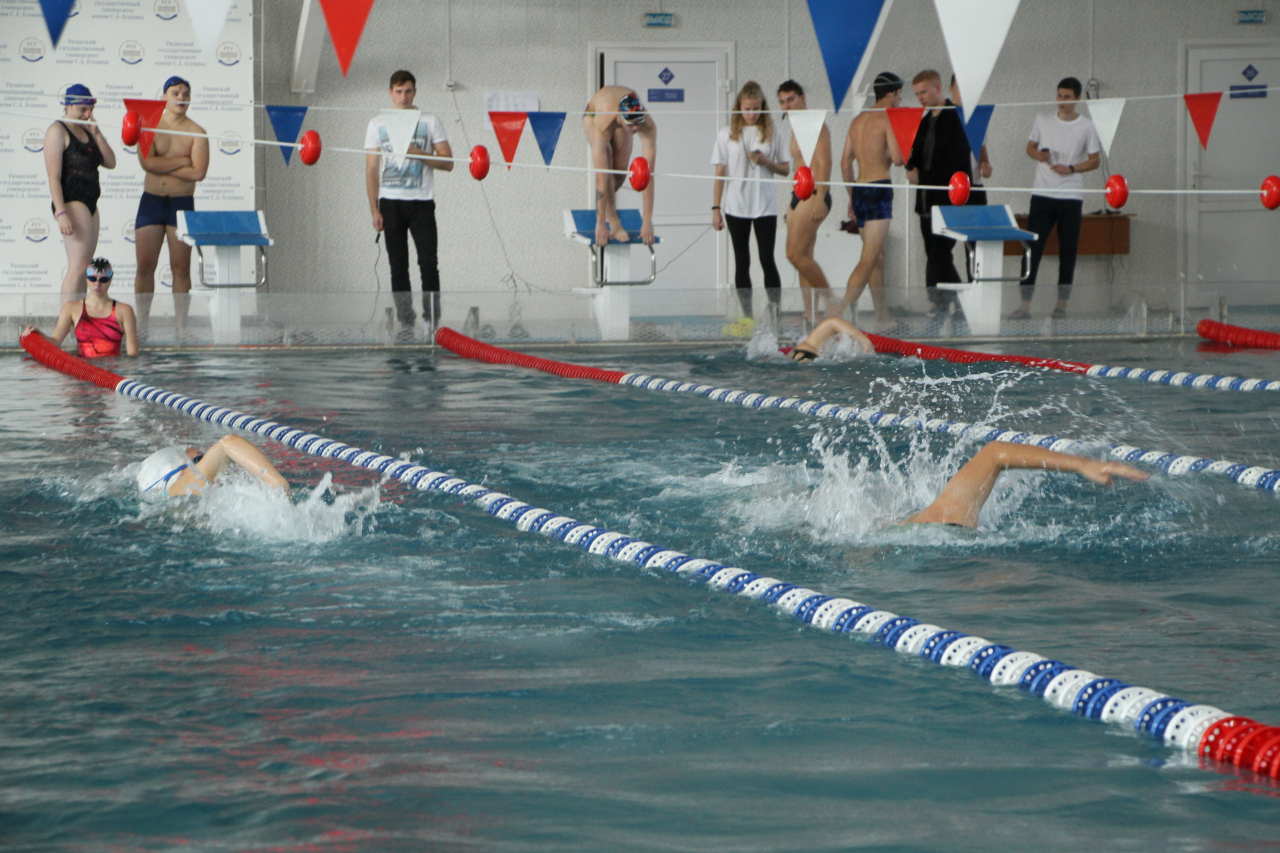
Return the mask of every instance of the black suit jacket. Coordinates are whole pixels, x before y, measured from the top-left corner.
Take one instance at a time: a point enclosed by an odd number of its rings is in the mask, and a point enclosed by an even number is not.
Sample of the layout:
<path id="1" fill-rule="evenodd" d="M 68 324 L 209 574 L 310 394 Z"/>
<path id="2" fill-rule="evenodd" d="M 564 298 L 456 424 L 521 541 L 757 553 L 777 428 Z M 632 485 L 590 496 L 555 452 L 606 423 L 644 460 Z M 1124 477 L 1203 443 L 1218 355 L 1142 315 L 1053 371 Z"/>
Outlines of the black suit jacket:
<path id="1" fill-rule="evenodd" d="M 910 169 L 919 169 L 919 180 L 921 184 L 946 186 L 955 172 L 964 172 L 972 181 L 971 164 L 971 149 L 957 109 L 940 110 L 936 118 L 931 115 L 931 109 L 926 111 L 918 129 L 906 167 Z M 947 190 L 922 190 L 917 190 L 915 211 L 921 214 L 927 214 L 930 207 L 937 205 L 951 205 Z M 924 148 L 928 134 L 930 122 L 935 122 L 935 143 L 932 161 L 928 169 L 923 168 Z M 952 102 L 948 99 L 945 104 L 952 107 Z"/>

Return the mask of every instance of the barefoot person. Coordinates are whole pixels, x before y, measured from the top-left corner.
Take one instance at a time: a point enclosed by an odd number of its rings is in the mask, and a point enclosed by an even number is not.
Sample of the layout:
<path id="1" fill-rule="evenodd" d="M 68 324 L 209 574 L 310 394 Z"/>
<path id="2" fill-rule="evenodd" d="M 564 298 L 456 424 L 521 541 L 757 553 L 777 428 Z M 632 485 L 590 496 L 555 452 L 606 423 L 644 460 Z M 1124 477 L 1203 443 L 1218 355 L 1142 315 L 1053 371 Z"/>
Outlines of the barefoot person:
<path id="1" fill-rule="evenodd" d="M 588 102 L 583 118 L 584 133 L 591 152 L 594 169 L 627 171 L 630 163 L 634 136 L 640 137 L 644 157 L 652 174 L 655 168 L 657 128 L 652 116 L 648 114 L 633 89 L 621 86 L 606 86 L 598 91 Z M 611 240 L 626 242 L 631 238 L 623 228 L 617 210 L 616 194 L 627 176 L 595 172 L 597 217 L 595 244 L 602 247 Z M 654 184 L 652 177 L 642 193 L 642 218 L 641 239 L 647 246 L 654 243 L 653 220 Z"/>
<path id="2" fill-rule="evenodd" d="M 851 218 L 855 218 L 862 240 L 862 250 L 859 262 L 850 275 L 843 299 L 828 310 L 828 316 L 841 317 L 850 305 L 855 306 L 864 288 L 870 283 L 878 329 L 884 329 L 892 323 L 883 295 L 885 246 L 893 213 L 893 188 L 885 187 L 849 187 L 850 198 L 849 209 Z M 854 183 L 853 163 L 857 162 L 857 183 L 890 184 L 890 166 L 904 164 L 886 109 L 899 107 L 903 80 L 893 73 L 883 72 L 876 77 L 874 84 L 876 112 L 861 112 L 850 125 L 841 162 L 843 180 L 848 183 Z"/>
<path id="3" fill-rule="evenodd" d="M 162 131 L 175 131 L 186 134 L 205 134 L 205 129 L 187 117 L 192 88 L 186 80 L 174 75 L 164 82 L 163 95 L 166 105 L 148 155 L 144 157 L 141 146 L 137 154 L 145 172 L 144 189 L 135 220 L 135 238 L 137 267 L 134 286 L 140 327 L 145 334 L 155 287 L 155 275 L 161 250 L 167 242 L 168 246 L 178 337 L 185 331 L 191 287 L 191 248 L 176 237 L 177 211 L 194 209 L 195 184 L 205 179 L 209 164 L 209 144 L 204 136 L 173 135 Z"/>
<path id="4" fill-rule="evenodd" d="M 85 293 L 84 271 L 93 259 L 99 237 L 100 221 L 97 205 L 101 192 L 97 168 L 115 169 L 116 156 L 94 120 L 93 112 L 96 100 L 85 85 L 75 84 L 68 87 L 64 96 L 64 120 L 55 121 L 46 131 L 43 148 L 50 189 L 52 211 L 63 239 L 68 265 L 61 289 L 63 301 L 73 299 Z"/>
<path id="5" fill-rule="evenodd" d="M 83 277 L 88 287 L 85 299 L 64 303 L 50 341 L 59 346 L 73 328 L 80 355 L 85 358 L 120 355 L 122 341 L 128 356 L 138 355 L 138 343 L 134 312 L 129 305 L 116 302 L 107 295 L 113 276 L 111 264 L 102 257 L 91 260 Z M 36 330 L 34 326 L 27 326 L 22 333 L 22 337 Z"/>
<path id="6" fill-rule="evenodd" d="M 821 130 L 810 163 L 805 162 L 794 133 L 790 144 L 792 160 L 796 167 L 809 166 L 817 186 L 810 198 L 802 201 L 793 192 L 789 211 L 786 215 L 787 236 L 786 255 L 799 274 L 804 304 L 804 316 L 808 322 L 816 322 L 818 309 L 815 293 L 821 294 L 824 299 L 830 295 L 829 284 L 822 270 L 813 257 L 818 228 L 830 212 L 832 201 L 830 190 L 822 185 L 830 179 L 832 162 L 830 131 L 824 124 Z M 778 88 L 779 104 L 784 111 L 807 109 L 804 90 L 795 80 L 788 80 Z"/>
<path id="7" fill-rule="evenodd" d="M 162 448 L 142 461 L 136 479 L 144 498 L 155 499 L 201 494 L 228 464 L 233 462 L 268 486 L 288 493 L 289 487 L 286 480 L 258 448 L 246 440 L 236 435 L 226 435 L 202 454 L 195 446 L 184 449 L 173 446 Z"/>

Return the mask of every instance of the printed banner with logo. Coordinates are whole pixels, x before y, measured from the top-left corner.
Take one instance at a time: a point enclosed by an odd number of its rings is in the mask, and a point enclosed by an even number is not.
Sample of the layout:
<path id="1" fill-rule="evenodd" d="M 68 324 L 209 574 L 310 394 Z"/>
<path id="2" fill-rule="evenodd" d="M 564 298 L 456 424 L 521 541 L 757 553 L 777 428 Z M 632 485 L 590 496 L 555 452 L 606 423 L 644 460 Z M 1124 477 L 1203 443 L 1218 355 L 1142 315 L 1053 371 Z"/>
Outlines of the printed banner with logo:
<path id="1" fill-rule="evenodd" d="M 0 3 L 0 173 L 8 177 L 0 185 L 0 295 L 58 292 L 67 267 L 63 240 L 53 216 L 43 152 L 44 132 L 64 113 L 60 97 L 70 84 L 86 84 L 97 99 L 94 113 L 117 157 L 116 170 L 101 169 L 100 230 L 97 254 L 109 258 L 116 272 L 115 290 L 130 295 L 135 268 L 134 221 L 145 177 L 134 149 L 126 149 L 119 138 L 125 98 L 153 99 L 162 97 L 161 85 L 173 74 L 190 81 L 193 91 L 189 117 L 211 134 L 209 170 L 195 192 L 196 209 L 252 209 L 255 205 L 254 147 L 235 140 L 253 138 L 253 24 L 250 0 L 232 2 L 218 44 L 208 52 L 197 37 L 182 0 L 75 0 L 55 50 L 42 13 L 40 1 Z M 170 281 L 166 251 L 157 278 L 165 285 Z"/>

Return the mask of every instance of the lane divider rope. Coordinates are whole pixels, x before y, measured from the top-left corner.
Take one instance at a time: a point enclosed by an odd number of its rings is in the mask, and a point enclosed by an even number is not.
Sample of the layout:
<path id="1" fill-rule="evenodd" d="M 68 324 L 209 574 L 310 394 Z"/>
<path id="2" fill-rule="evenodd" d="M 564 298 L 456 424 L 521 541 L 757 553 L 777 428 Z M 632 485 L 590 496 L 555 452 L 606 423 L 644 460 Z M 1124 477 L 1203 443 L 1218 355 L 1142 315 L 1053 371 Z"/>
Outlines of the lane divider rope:
<path id="1" fill-rule="evenodd" d="M 796 398 L 775 396 L 670 379 L 644 374 L 605 370 L 532 356 L 481 342 L 443 326 L 436 334 L 436 343 L 460 356 L 489 363 L 521 366 L 572 378 L 589 378 L 608 383 L 638 387 L 649 390 L 696 394 L 718 402 L 759 409 L 788 409 L 814 417 L 867 423 L 878 428 L 905 428 L 970 437 L 984 442 L 1001 441 L 1036 446 L 1066 453 L 1086 453 L 1091 444 L 1076 439 L 1025 432 L 938 418 L 925 418 Z M 1280 491 L 1280 470 L 1234 462 L 1139 448 L 1124 444 L 1102 444 L 1115 459 L 1149 464 L 1173 476 L 1195 473 L 1220 474 L 1239 484 L 1270 491 Z"/>
<path id="2" fill-rule="evenodd" d="M 1198 323 L 1196 329 L 1200 336 L 1213 341 L 1241 347 L 1280 349 L 1280 333 L 1258 330 L 1205 319 Z"/>
<path id="3" fill-rule="evenodd" d="M 715 561 L 702 559 L 570 518 L 449 474 L 338 442 L 279 423 L 150 386 L 94 366 L 60 349 L 38 332 L 23 337 L 22 347 L 44 365 L 120 394 L 159 404 L 219 426 L 255 433 L 311 455 L 339 460 L 394 478 L 415 489 L 452 494 L 523 532 L 540 534 L 576 546 L 585 551 L 652 570 L 663 569 L 724 592 L 759 600 L 785 611 L 803 623 L 829 632 L 859 635 L 874 644 L 945 666 L 965 668 L 995 685 L 1021 687 L 1058 708 L 1084 718 L 1126 726 L 1167 746 L 1280 779 L 1280 729 L 1229 712 L 1093 673 L 1062 662 L 847 599 Z"/>

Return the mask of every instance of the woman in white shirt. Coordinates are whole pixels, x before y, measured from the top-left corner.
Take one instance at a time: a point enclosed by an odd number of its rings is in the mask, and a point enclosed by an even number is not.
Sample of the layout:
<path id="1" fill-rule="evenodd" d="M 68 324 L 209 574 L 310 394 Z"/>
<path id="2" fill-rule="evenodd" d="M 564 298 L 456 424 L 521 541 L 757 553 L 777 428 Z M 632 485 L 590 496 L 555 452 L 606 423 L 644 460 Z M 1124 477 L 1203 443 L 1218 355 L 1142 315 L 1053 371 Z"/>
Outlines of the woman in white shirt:
<path id="1" fill-rule="evenodd" d="M 754 228 L 768 299 L 776 305 L 780 300 L 781 280 L 774 258 L 778 211 L 775 190 L 771 180 L 742 180 L 747 179 L 767 179 L 790 172 L 788 150 L 779 136 L 769 113 L 763 91 L 755 81 L 748 81 L 735 98 L 730 124 L 718 132 L 712 159 L 717 180 L 713 182 L 712 226 L 718 231 L 728 226 L 735 254 L 735 283 L 745 320 L 752 319 L 749 235 Z"/>

